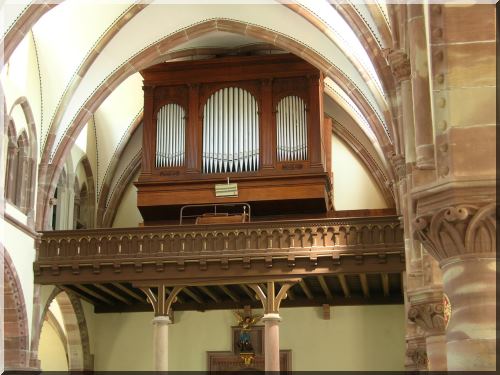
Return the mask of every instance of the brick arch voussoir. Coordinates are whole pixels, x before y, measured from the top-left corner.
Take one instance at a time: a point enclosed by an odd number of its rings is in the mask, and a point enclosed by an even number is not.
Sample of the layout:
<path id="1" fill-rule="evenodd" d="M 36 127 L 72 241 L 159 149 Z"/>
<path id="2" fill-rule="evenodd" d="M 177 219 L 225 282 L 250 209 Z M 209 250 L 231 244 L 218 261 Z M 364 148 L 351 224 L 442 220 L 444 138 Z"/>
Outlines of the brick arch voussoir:
<path id="1" fill-rule="evenodd" d="M 66 157 L 70 151 L 78 134 L 95 111 L 116 87 L 132 74 L 162 61 L 169 50 L 183 43 L 213 31 L 223 31 L 252 37 L 273 44 L 282 49 L 297 55 L 315 66 L 343 87 L 353 86 L 345 75 L 323 57 L 308 47 L 289 37 L 256 25 L 228 19 L 213 19 L 196 24 L 174 33 L 147 47 L 129 60 L 125 62 L 117 69 L 103 82 L 98 87 L 82 106 L 63 136 L 60 142 L 56 147 L 52 163 L 48 165 L 46 180 L 39 192 L 42 200 L 41 226 L 46 227 L 49 220 L 49 198 L 53 195 L 62 166 Z M 365 117 L 378 119 L 373 110 L 366 102 L 355 86 L 347 93 L 358 93 L 352 97 L 362 111 L 368 112 Z M 55 139 L 47 140 L 47 147 L 53 149 Z M 381 131 L 381 145 L 390 144 L 390 140 L 385 140 Z M 376 121 L 374 126 L 380 126 L 380 121 Z"/>
<path id="2" fill-rule="evenodd" d="M 30 356 L 28 339 L 29 335 L 27 314 L 24 296 L 21 284 L 13 262 L 5 248 L 0 243 L 0 254 L 3 258 L 4 264 L 4 278 L 3 293 L 4 303 L 2 311 L 4 319 L 3 329 L 4 331 L 4 366 L 6 370 L 26 369 L 29 368 L 29 360 Z"/>

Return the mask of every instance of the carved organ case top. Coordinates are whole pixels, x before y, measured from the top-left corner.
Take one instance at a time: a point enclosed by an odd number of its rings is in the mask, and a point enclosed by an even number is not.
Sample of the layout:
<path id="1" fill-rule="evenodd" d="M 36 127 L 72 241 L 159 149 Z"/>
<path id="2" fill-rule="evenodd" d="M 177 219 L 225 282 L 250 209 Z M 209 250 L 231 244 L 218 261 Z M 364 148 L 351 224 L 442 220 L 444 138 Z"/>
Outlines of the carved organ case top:
<path id="1" fill-rule="evenodd" d="M 319 213 L 331 209 L 330 155 L 331 139 L 331 123 L 323 120 L 323 77 L 319 70 L 294 55 L 282 54 L 265 56 L 229 57 L 206 60 L 163 63 L 141 71 L 144 79 L 144 109 L 142 170 L 136 185 L 138 189 L 138 206 L 146 224 L 162 223 L 178 219 L 182 205 L 245 202 L 250 204 L 254 216 L 276 215 L 294 213 Z M 238 197 L 216 197 L 214 184 L 226 183 L 227 179 L 238 184 Z"/>

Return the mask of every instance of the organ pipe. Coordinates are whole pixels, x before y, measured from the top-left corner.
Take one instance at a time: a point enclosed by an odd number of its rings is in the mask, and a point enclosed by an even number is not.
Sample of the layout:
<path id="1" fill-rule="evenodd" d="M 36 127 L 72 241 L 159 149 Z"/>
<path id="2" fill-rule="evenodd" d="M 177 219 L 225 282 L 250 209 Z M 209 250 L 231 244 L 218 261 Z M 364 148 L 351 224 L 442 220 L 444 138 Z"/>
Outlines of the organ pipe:
<path id="1" fill-rule="evenodd" d="M 163 168 L 180 167 L 184 165 L 185 155 L 185 113 L 183 108 L 176 104 L 167 104 L 160 109 L 157 114 L 156 141 L 156 168 Z"/>
<path id="2" fill-rule="evenodd" d="M 226 173 L 256 171 L 259 166 L 259 134 L 258 107 L 255 98 L 245 90 L 235 87 L 228 87 L 220 90 L 211 95 L 204 106 L 203 127 L 203 141 L 202 168 L 204 173 Z"/>
<path id="3" fill-rule="evenodd" d="M 307 160 L 307 121 L 304 101 L 300 98 L 296 96 L 287 96 L 278 102 L 276 115 L 277 127 L 277 155 L 278 161 Z"/>

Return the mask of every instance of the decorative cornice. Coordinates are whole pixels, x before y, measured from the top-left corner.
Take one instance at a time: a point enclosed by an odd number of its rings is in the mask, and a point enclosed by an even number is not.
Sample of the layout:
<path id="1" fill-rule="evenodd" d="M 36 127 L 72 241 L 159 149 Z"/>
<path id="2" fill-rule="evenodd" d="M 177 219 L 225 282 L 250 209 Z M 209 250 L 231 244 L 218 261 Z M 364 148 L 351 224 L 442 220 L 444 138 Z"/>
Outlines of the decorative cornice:
<path id="1" fill-rule="evenodd" d="M 435 214 L 420 215 L 415 221 L 415 237 L 422 242 L 428 252 L 440 261 L 454 256 L 475 253 L 496 253 L 496 203 L 491 203 L 481 207 L 470 205 L 457 205 L 438 210 Z"/>

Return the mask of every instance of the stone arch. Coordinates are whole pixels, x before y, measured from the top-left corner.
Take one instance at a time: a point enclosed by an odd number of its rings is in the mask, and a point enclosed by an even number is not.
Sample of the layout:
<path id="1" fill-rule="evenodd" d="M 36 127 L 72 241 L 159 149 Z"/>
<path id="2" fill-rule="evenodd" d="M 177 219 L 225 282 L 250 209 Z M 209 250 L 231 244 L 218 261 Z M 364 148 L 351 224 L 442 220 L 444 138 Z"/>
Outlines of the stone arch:
<path id="1" fill-rule="evenodd" d="M 88 121 L 93 113 L 117 86 L 132 74 L 145 68 L 170 58 L 168 51 L 187 41 L 214 31 L 222 31 L 231 33 L 251 36 L 266 42 L 270 42 L 282 49 L 299 56 L 318 68 L 334 81 L 346 92 L 350 93 L 352 99 L 368 121 L 374 124 L 374 132 L 383 150 L 393 147 L 374 109 L 368 104 L 360 91 L 338 67 L 307 46 L 292 38 L 260 26 L 235 20 L 214 18 L 206 21 L 191 25 L 172 34 L 149 46 L 125 62 L 105 79 L 80 108 L 73 121 L 66 130 L 58 145 L 54 148 L 55 138 L 48 142 L 43 159 L 44 163 L 48 163 L 48 157 L 53 149 L 55 153 L 52 162 L 48 167 L 46 179 L 47 191 L 41 191 L 40 197 L 39 228 L 46 227 L 48 216 L 47 198 L 55 188 L 55 182 L 60 171 L 77 135 Z"/>
<path id="2" fill-rule="evenodd" d="M 21 284 L 14 265 L 6 249 L 0 243 L 0 252 L 4 262 L 3 269 L 4 274 L 3 291 L 4 304 L 2 313 L 4 318 L 3 331 L 4 329 L 4 366 L 6 370 L 25 369 L 29 366 L 29 343 L 28 339 L 29 335 L 27 315 L 25 301 Z"/>
<path id="3" fill-rule="evenodd" d="M 45 305 L 41 317 L 41 322 L 44 322 L 49 312 L 49 306 L 55 300 L 59 306 L 62 315 L 63 323 L 65 330 L 66 351 L 68 360 L 68 367 L 69 371 L 84 371 L 93 370 L 93 357 L 90 353 L 89 334 L 83 309 L 80 299 L 70 292 L 62 290 L 56 287 L 52 292 Z M 39 340 L 43 324 L 40 324 L 38 329 L 36 342 L 35 343 L 37 352 L 39 349 Z"/>

